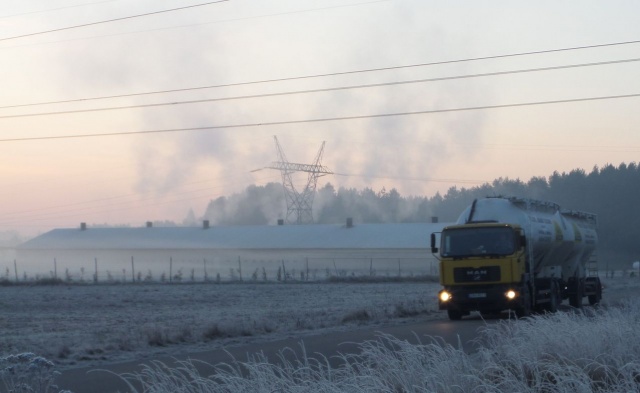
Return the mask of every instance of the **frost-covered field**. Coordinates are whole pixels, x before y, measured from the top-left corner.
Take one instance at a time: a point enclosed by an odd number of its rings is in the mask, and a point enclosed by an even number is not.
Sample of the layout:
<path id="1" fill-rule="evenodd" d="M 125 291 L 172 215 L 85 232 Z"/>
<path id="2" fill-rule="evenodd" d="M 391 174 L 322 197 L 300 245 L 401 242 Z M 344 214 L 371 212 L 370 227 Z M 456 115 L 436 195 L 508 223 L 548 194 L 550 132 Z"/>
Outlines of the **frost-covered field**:
<path id="1" fill-rule="evenodd" d="M 147 366 L 141 373 L 127 376 L 128 380 L 142 383 L 142 387 L 131 391 L 162 393 L 177 392 L 241 393 L 258 392 L 302 392 L 315 393 L 338 392 L 361 393 L 369 392 L 438 393 L 516 392 L 529 393 L 591 393 L 640 392 L 640 302 L 636 299 L 615 308 L 585 308 L 584 312 L 563 312 L 537 316 L 519 321 L 507 320 L 487 326 L 481 334 L 485 343 L 473 355 L 439 341 L 426 339 L 420 344 L 413 344 L 387 336 L 361 344 L 361 354 L 344 356 L 344 365 L 333 368 L 325 361 L 306 358 L 275 365 L 260 357 L 248 362 L 215 366 L 214 378 L 200 376 L 190 362 L 183 362 L 180 367 L 169 369 L 158 363 Z"/>
<path id="2" fill-rule="evenodd" d="M 46 365 L 41 358 L 24 358 L 23 363 L 39 362 L 37 368 L 48 373 L 53 369 L 100 364 L 160 354 L 174 355 L 218 347 L 231 343 L 282 337 L 293 334 L 300 337 L 310 331 L 353 328 L 362 324 L 394 323 L 398 318 L 445 319 L 447 315 L 436 311 L 435 297 L 440 285 L 426 282 L 366 283 L 240 283 L 234 284 L 15 286 L 2 287 L 0 323 L 2 328 L 0 344 L 4 355 L 32 352 L 56 363 Z M 638 391 L 640 387 L 640 303 L 640 280 L 636 278 L 607 279 L 602 308 L 585 307 L 585 313 L 568 312 L 488 325 L 484 333 L 487 345 L 473 356 L 448 345 L 425 339 L 422 345 L 414 345 L 387 337 L 363 344 L 361 355 L 345 357 L 346 366 L 333 370 L 325 363 L 304 359 L 284 367 L 261 362 L 243 364 L 242 369 L 250 372 L 240 374 L 237 368 L 221 366 L 218 381 L 200 377 L 186 362 L 184 368 L 168 370 L 157 364 L 130 378 L 143 381 L 148 391 L 161 393 L 178 391 L 191 392 L 195 382 L 207 392 L 332 392 L 402 391 L 407 392 L 593 392 Z M 5 358 L 4 362 L 20 362 L 20 358 Z"/>
<path id="3" fill-rule="evenodd" d="M 5 354 L 32 352 L 53 361 L 58 369 L 141 358 L 159 354 L 173 354 L 210 349 L 233 343 L 275 338 L 292 334 L 301 335 L 319 329 L 347 329 L 353 325 L 382 323 L 398 318 L 420 314 L 420 318 L 443 318 L 437 311 L 436 296 L 439 287 L 436 283 L 403 281 L 394 283 L 341 283 L 329 282 L 307 283 L 234 283 L 92 285 L 8 286 L 0 288 L 0 349 Z"/>

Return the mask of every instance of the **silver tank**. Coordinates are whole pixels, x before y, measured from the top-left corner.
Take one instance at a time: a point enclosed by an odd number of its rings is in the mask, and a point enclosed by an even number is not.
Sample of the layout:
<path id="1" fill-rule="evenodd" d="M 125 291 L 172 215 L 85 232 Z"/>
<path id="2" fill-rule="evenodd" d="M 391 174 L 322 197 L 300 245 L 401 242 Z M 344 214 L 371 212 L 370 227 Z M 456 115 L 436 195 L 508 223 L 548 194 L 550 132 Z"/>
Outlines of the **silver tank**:
<path id="1" fill-rule="evenodd" d="M 492 197 L 476 200 L 473 205 L 466 208 L 460 216 L 457 223 L 462 224 L 483 221 L 496 221 L 501 223 L 516 224 L 523 228 L 527 239 L 527 249 L 530 259 L 534 261 L 533 270 L 535 277 L 562 277 L 565 281 L 570 277 L 584 277 L 586 273 L 586 266 L 597 245 L 597 218 L 595 214 L 561 209 L 557 204 L 529 199 L 509 197 Z"/>

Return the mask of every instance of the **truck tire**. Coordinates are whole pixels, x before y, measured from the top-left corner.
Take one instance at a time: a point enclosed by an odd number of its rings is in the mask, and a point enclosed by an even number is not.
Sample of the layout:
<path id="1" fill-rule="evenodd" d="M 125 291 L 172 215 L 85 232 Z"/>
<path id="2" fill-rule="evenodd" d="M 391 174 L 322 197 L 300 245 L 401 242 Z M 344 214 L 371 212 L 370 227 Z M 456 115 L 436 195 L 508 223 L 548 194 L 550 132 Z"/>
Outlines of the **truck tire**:
<path id="1" fill-rule="evenodd" d="M 589 304 L 592 306 L 597 304 L 600 303 L 602 296 L 602 286 L 600 285 L 598 285 L 598 287 L 596 291 L 596 294 L 590 295 L 588 297 Z"/>
<path id="2" fill-rule="evenodd" d="M 459 320 L 463 319 L 462 318 L 463 313 L 462 312 L 458 310 L 448 309 L 447 312 L 449 319 L 453 321 Z"/>
<path id="3" fill-rule="evenodd" d="M 518 318 L 522 318 L 530 316 L 532 311 L 530 304 L 526 304 L 522 306 L 517 308 L 516 307 L 515 313 Z"/>
<path id="4" fill-rule="evenodd" d="M 576 285 L 575 292 L 570 295 L 569 298 L 570 306 L 576 308 L 582 308 L 582 303 L 584 291 L 584 286 L 583 282 L 579 281 L 574 285 Z"/>
<path id="5" fill-rule="evenodd" d="M 523 304 L 515 309 L 516 316 L 519 318 L 522 318 L 530 316 L 532 312 L 531 298 L 529 290 L 527 286 L 526 288 L 523 292 Z"/>

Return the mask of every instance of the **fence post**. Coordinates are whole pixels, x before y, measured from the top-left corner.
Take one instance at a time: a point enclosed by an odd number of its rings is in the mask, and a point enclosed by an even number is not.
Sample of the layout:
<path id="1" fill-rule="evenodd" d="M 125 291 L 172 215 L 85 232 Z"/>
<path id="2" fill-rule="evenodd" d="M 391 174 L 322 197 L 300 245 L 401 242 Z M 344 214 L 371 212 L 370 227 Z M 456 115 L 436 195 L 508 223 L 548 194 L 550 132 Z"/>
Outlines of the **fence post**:
<path id="1" fill-rule="evenodd" d="M 97 257 L 94 258 L 95 268 L 94 279 L 94 283 L 97 283 L 98 281 L 98 262 Z"/>
<path id="2" fill-rule="evenodd" d="M 135 257 L 131 256 L 132 275 L 132 283 L 135 283 L 135 275 L 134 262 L 134 258 Z"/>
<path id="3" fill-rule="evenodd" d="M 54 279 L 57 279 L 57 260 L 54 256 Z"/>
<path id="4" fill-rule="evenodd" d="M 243 281 L 242 276 L 241 258 L 239 255 L 238 257 L 238 266 L 239 279 L 241 282 Z"/>
<path id="5" fill-rule="evenodd" d="M 18 260 L 14 259 L 14 266 L 15 278 L 17 284 L 18 281 L 18 276 L 17 265 L 17 261 Z"/>
<path id="6" fill-rule="evenodd" d="M 203 258 L 203 262 L 204 276 L 204 281 L 206 282 L 208 279 L 206 265 L 206 258 Z"/>
<path id="7" fill-rule="evenodd" d="M 309 279 L 309 259 L 307 256 L 306 261 L 306 273 L 305 278 L 306 276 L 306 281 L 310 280 Z"/>
<path id="8" fill-rule="evenodd" d="M 287 277 L 286 270 L 285 266 L 284 259 L 282 260 L 283 274 L 283 281 L 285 281 L 286 283 Z"/>
<path id="9" fill-rule="evenodd" d="M 172 280 L 172 257 L 170 257 L 170 270 L 169 281 L 171 284 Z"/>

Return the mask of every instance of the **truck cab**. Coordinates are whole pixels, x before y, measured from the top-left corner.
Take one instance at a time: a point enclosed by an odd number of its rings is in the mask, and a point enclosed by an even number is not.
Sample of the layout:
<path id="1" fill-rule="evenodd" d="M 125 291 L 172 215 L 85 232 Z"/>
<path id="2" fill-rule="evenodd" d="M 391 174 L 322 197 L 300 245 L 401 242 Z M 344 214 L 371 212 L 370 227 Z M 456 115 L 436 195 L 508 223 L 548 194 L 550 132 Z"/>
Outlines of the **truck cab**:
<path id="1" fill-rule="evenodd" d="M 529 282 L 526 254 L 526 243 L 523 231 L 520 226 L 493 222 L 483 222 L 445 227 L 441 233 L 439 247 L 436 246 L 435 236 L 432 237 L 432 251 L 440 253 L 440 283 L 443 287 L 439 294 L 439 308 L 447 311 L 450 319 L 456 320 L 474 310 L 483 313 L 494 313 L 506 309 L 514 309 L 518 313 L 524 315 L 530 311 L 529 289 L 525 283 Z"/>

